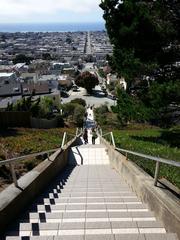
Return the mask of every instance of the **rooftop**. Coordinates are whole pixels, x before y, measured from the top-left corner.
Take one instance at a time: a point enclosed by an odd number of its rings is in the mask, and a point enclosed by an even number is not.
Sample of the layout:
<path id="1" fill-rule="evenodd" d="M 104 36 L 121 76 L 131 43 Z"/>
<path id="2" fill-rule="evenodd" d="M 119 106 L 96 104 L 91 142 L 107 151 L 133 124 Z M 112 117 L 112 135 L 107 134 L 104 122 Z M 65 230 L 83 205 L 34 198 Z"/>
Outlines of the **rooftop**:
<path id="1" fill-rule="evenodd" d="M 0 77 L 10 77 L 15 74 L 13 73 L 15 72 L 6 73 L 8 72 L 0 72 Z"/>

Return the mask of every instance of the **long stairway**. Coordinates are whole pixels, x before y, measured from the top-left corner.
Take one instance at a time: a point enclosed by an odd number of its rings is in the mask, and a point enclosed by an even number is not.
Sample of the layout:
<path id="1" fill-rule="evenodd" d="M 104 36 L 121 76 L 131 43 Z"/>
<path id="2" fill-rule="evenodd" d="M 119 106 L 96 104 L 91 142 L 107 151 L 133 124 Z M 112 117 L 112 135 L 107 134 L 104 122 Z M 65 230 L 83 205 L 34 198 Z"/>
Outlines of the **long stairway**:
<path id="1" fill-rule="evenodd" d="M 6 234 L 6 239 L 13 240 L 19 239 L 26 240 L 30 239 L 34 240 L 43 239 L 54 240 L 58 239 L 63 240 L 97 240 L 101 239 L 114 240 L 125 239 L 123 240 L 134 239 L 143 240 L 176 239 L 173 234 L 167 234 L 161 223 L 156 220 L 153 213 L 148 210 L 147 206 L 142 203 L 123 180 L 120 177 L 109 165 L 83 165 L 75 167 L 69 166 L 64 171 L 49 188 L 27 211 L 9 230 Z"/>
<path id="2" fill-rule="evenodd" d="M 8 240 L 93 240 L 178 240 L 174 234 L 167 233 L 161 222 L 155 218 L 153 212 L 149 211 L 147 206 L 140 201 L 136 195 L 115 170 L 111 168 L 105 146 L 99 144 L 98 138 L 95 145 L 91 145 L 89 137 L 89 144 L 73 147 L 69 156 L 69 164 L 66 168 L 54 181 L 49 187 L 33 204 L 8 230 L 4 237 Z"/>

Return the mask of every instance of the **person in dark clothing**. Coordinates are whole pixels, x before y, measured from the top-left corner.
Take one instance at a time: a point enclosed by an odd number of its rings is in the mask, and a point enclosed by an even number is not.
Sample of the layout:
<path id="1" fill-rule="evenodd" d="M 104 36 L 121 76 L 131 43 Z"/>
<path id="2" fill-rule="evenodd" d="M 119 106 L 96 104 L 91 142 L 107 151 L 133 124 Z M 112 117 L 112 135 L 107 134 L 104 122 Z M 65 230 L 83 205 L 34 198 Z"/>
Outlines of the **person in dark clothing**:
<path id="1" fill-rule="evenodd" d="M 86 128 L 85 128 L 83 136 L 84 142 L 86 145 L 88 142 L 88 133 Z"/>
<path id="2" fill-rule="evenodd" d="M 93 127 L 92 132 L 92 144 L 95 144 L 95 140 L 97 137 L 97 135 L 95 129 Z"/>
<path id="3" fill-rule="evenodd" d="M 89 113 L 85 112 L 84 117 L 87 119 L 88 114 Z"/>

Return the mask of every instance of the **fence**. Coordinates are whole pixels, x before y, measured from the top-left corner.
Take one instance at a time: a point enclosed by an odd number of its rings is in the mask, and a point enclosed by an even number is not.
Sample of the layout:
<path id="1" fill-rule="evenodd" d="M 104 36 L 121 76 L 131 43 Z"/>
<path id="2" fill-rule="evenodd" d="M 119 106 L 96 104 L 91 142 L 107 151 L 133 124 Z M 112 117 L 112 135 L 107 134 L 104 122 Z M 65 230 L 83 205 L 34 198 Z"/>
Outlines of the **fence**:
<path id="1" fill-rule="evenodd" d="M 44 129 L 56 128 L 58 126 L 58 122 L 57 118 L 51 120 L 43 119 L 34 118 L 30 118 L 31 127 L 33 128 Z"/>
<path id="2" fill-rule="evenodd" d="M 0 112 L 0 128 L 15 127 L 29 127 L 31 126 L 30 121 L 30 116 L 31 116 L 30 112 Z"/>
<path id="3" fill-rule="evenodd" d="M 46 119 L 32 118 L 30 112 L 19 112 L 15 111 L 10 112 L 10 111 L 8 112 L 0 112 L 0 127 L 1 129 L 11 127 L 17 127 L 38 128 L 47 129 L 54 128 L 58 127 L 58 119 L 56 118 L 49 120 Z"/>

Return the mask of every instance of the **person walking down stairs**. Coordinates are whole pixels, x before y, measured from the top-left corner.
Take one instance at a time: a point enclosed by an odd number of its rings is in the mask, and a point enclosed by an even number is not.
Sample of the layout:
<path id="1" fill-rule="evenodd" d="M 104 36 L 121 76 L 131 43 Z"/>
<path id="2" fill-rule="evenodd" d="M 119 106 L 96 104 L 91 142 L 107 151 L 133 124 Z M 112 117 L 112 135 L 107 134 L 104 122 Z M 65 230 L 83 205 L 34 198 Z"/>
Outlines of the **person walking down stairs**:
<path id="1" fill-rule="evenodd" d="M 97 137 L 96 131 L 93 127 L 92 130 L 92 144 L 95 144 L 95 140 Z"/>
<path id="2" fill-rule="evenodd" d="M 83 136 L 84 142 L 86 145 L 88 142 L 88 132 L 86 127 L 84 130 Z"/>

